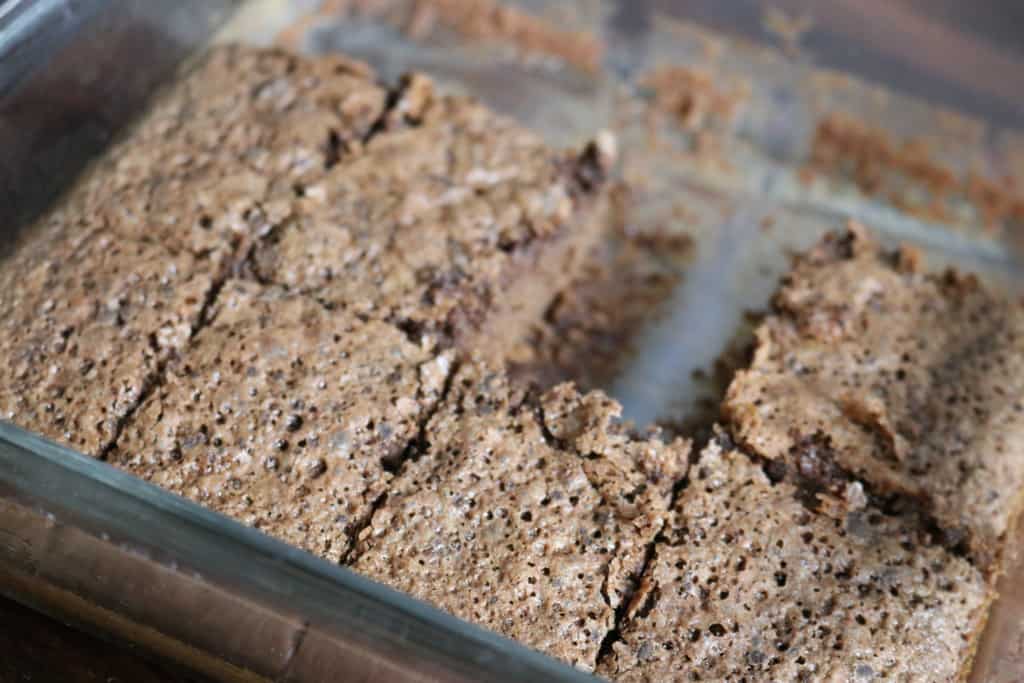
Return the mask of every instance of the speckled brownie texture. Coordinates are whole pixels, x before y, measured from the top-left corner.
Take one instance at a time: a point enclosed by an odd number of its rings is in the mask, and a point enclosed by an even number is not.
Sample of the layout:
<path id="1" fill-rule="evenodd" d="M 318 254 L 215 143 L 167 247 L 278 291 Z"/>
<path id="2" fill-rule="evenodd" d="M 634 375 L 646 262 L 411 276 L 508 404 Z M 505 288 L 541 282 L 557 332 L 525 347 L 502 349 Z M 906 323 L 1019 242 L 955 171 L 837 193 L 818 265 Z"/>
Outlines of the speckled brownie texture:
<path id="1" fill-rule="evenodd" d="M 115 145 L 59 212 L 98 216 L 120 235 L 160 242 L 175 249 L 228 257 L 288 218 L 297 186 L 321 178 L 342 153 L 355 154 L 362 148 L 362 141 L 383 113 L 388 92 L 374 82 L 374 75 L 366 65 L 338 56 L 306 59 L 278 50 L 231 46 L 215 48 L 163 94 L 123 140 Z"/>
<path id="2" fill-rule="evenodd" d="M 965 560 L 926 542 L 916 524 L 866 508 L 840 518 L 811 512 L 797 500 L 797 490 L 788 483 L 773 484 L 748 456 L 711 444 L 690 471 L 689 485 L 678 497 L 664 543 L 659 543 L 642 585 L 629 607 L 621 636 L 598 672 L 617 681 L 900 681 L 963 681 L 991 597 L 984 577 Z"/>
<path id="3" fill-rule="evenodd" d="M 321 178 L 342 148 L 355 152 L 383 112 L 387 91 L 374 84 L 372 71 L 360 63 L 336 56 L 309 61 L 277 50 L 227 47 L 215 49 L 157 101 L 139 123 L 32 229 L 2 265 L 0 300 L 4 337 L 0 342 L 1 416 L 96 456 L 109 446 L 121 419 L 132 410 L 146 387 L 157 379 L 160 361 L 182 350 L 205 300 L 248 253 L 251 244 L 291 216 L 295 184 Z"/>
<path id="4" fill-rule="evenodd" d="M 955 544 L 962 539 L 979 566 L 992 569 L 1019 514 L 1024 490 L 1024 316 L 1020 303 L 991 294 L 973 278 L 951 272 L 928 274 L 921 272 L 913 252 L 885 253 L 859 226 L 844 234 L 833 234 L 797 261 L 775 299 L 775 311 L 757 331 L 757 350 L 749 369 L 738 373 L 729 390 L 724 409 L 737 438 L 758 455 L 786 462 L 813 478 L 821 463 L 844 470 L 879 494 L 904 494 L 920 501 Z"/>
<path id="5" fill-rule="evenodd" d="M 143 404 L 123 432 L 108 461 L 143 478 L 311 552 L 337 561 L 348 551 L 350 532 L 367 516 L 375 499 L 386 490 L 392 468 L 419 431 L 419 424 L 440 395 L 448 373 L 449 357 L 409 343 L 401 332 L 381 322 L 364 322 L 343 311 L 329 311 L 310 298 L 241 280 L 231 280 L 223 288 L 211 321 L 195 338 L 188 354 L 169 365 L 166 381 Z"/>
<path id="6" fill-rule="evenodd" d="M 588 148 L 582 156 L 551 152 L 534 134 L 468 99 L 436 95 L 428 79 L 416 77 L 405 80 L 383 129 L 373 136 L 360 154 L 346 156 L 317 182 L 300 186 L 296 214 L 256 252 L 260 278 L 312 294 L 326 302 L 423 333 L 451 338 L 474 350 L 515 335 L 519 323 L 539 317 L 547 301 L 600 232 L 600 203 L 591 193 L 602 180 L 614 151 L 610 138 Z M 500 326 L 512 322 L 513 333 Z"/>
<path id="7" fill-rule="evenodd" d="M 681 482 L 687 471 L 690 441 L 677 439 L 667 443 L 656 433 L 645 435 L 629 433 L 620 422 L 622 407 L 599 390 L 580 395 L 572 383 L 563 383 L 549 390 L 541 399 L 541 419 L 549 437 L 563 451 L 576 454 L 581 460 L 579 464 L 603 503 L 613 506 L 618 519 L 623 520 L 627 533 L 617 533 L 615 553 L 609 564 L 606 593 L 610 607 L 617 608 L 634 589 L 633 581 L 642 564 L 646 546 L 661 530 L 674 487 Z"/>
<path id="8" fill-rule="evenodd" d="M 646 545 L 661 527 L 674 483 L 685 473 L 688 451 L 687 443 L 636 442 L 609 424 L 619 407 L 596 393 L 582 398 L 564 386 L 545 397 L 543 410 L 508 386 L 505 373 L 488 371 L 484 365 L 468 364 L 455 377 L 450 397 L 429 423 L 425 433 L 425 451 L 403 470 L 357 545 L 356 570 L 455 614 L 585 669 L 593 669 L 600 643 L 613 624 L 613 613 L 640 567 Z"/>
<path id="9" fill-rule="evenodd" d="M 123 240 L 107 231 L 82 225 L 81 232 L 54 230 L 44 249 L 34 237 L 0 269 L 0 405 L 0 417 L 93 456 L 101 455 L 115 436 L 120 422 L 136 405 L 146 387 L 154 380 L 160 361 L 182 350 L 195 326 L 212 281 L 209 264 L 188 254 L 174 254 L 156 245 Z"/>

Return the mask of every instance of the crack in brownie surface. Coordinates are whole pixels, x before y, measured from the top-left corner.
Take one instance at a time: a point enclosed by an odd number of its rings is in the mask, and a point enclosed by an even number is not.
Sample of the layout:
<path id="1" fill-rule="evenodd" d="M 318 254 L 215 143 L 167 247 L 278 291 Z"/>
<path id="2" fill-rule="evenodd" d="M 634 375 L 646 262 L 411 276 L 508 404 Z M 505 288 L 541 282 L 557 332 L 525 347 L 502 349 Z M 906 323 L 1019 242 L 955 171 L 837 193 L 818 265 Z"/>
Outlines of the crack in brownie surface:
<path id="1" fill-rule="evenodd" d="M 279 50 L 256 50 L 235 45 L 213 49 L 197 66 L 156 99 L 153 107 L 98 165 L 71 197 L 70 209 L 104 217 L 116 233 L 128 238 L 158 240 L 172 248 L 222 255 L 240 241 L 251 241 L 288 217 L 297 188 L 321 180 L 335 156 L 358 153 L 369 130 L 384 113 L 387 94 L 367 65 L 338 55 L 308 60 Z"/>
<path id="2" fill-rule="evenodd" d="M 188 341 L 214 277 L 210 264 L 187 254 L 173 254 L 157 245 L 119 239 L 107 230 L 82 225 L 77 233 L 69 227 L 50 243 L 50 250 L 36 252 L 32 243 L 26 253 L 7 263 L 0 280 L 0 362 L 0 416 L 93 456 L 100 456 L 116 436 L 121 420 L 132 411 L 163 359 L 181 351 Z"/>
<path id="3" fill-rule="evenodd" d="M 158 98 L 154 106 L 27 236 L 4 262 L 0 303 L 5 331 L 0 352 L 8 361 L 0 397 L 0 416 L 93 455 L 103 455 L 145 392 L 159 381 L 160 365 L 185 349 L 203 304 L 256 241 L 289 215 L 294 184 L 321 177 L 330 134 L 356 150 L 373 123 L 382 116 L 387 92 L 373 83 L 369 68 L 340 56 L 308 61 L 279 51 L 225 47 L 212 50 L 195 69 Z"/>
<path id="4" fill-rule="evenodd" d="M 440 396 L 451 358 L 428 348 L 412 346 L 400 332 L 381 322 L 364 322 L 343 311 L 328 311 L 310 298 L 236 279 L 225 284 L 214 312 L 215 318 L 196 337 L 188 354 L 169 365 L 165 383 L 141 405 L 108 458 L 112 464 L 323 557 L 340 559 L 349 549 L 349 533 L 369 512 L 375 499 L 386 492 L 391 477 L 387 463 L 399 458 L 417 431 L 421 418 Z"/>
<path id="5" fill-rule="evenodd" d="M 597 393 L 582 397 L 564 385 L 544 398 L 546 424 L 567 443 L 565 449 L 547 442 L 538 413 L 502 373 L 471 362 L 455 377 L 452 394 L 430 422 L 426 430 L 427 453 L 408 463 L 393 485 L 387 499 L 360 540 L 353 569 L 582 668 L 592 670 L 600 644 L 612 625 L 614 609 L 630 592 L 647 544 L 660 529 L 674 484 L 685 472 L 689 444 L 633 440 L 610 425 L 619 407 Z"/>
<path id="6" fill-rule="evenodd" d="M 787 482 L 772 484 L 761 468 L 746 456 L 713 441 L 690 471 L 689 483 L 678 498 L 650 568 L 630 606 L 621 639 L 597 671 L 617 681 L 868 680 L 878 679 L 952 681 L 965 680 L 992 595 L 984 576 L 967 562 L 928 542 L 915 522 L 883 514 L 869 507 L 840 516 L 810 512 L 798 499 L 799 491 Z"/>

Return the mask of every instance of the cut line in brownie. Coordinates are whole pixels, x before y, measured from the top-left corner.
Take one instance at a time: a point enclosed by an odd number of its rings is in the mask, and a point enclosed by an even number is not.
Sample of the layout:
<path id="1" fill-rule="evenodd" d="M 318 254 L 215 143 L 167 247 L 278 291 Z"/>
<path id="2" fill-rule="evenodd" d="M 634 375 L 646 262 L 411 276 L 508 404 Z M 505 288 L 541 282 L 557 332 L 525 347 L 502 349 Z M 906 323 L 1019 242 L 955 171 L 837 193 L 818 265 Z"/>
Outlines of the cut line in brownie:
<path id="1" fill-rule="evenodd" d="M 242 280 L 231 280 L 222 289 L 211 321 L 197 334 L 188 353 L 169 364 L 165 380 L 141 406 L 125 428 L 107 461 L 144 479 L 322 557 L 338 560 L 348 552 L 352 532 L 363 524 L 377 498 L 386 492 L 393 468 L 418 433 L 422 421 L 440 397 L 450 368 L 450 357 L 410 343 L 401 332 L 382 322 L 361 320 L 345 311 L 329 311 L 308 297 Z"/>
<path id="2" fill-rule="evenodd" d="M 757 348 L 749 368 L 736 374 L 723 408 L 736 437 L 751 451 L 813 476 L 832 467 L 849 474 L 880 496 L 898 495 L 916 501 L 944 531 L 951 544 L 963 547 L 980 567 L 997 573 L 1008 533 L 1014 529 L 1024 497 L 1024 402 L 1024 312 L 1019 301 L 990 292 L 974 278 L 949 271 L 934 274 L 923 272 L 913 251 L 885 252 L 859 225 L 844 234 L 832 234 L 796 261 L 774 300 L 774 311 L 757 330 Z"/>
<path id="3" fill-rule="evenodd" d="M 184 253 L 174 254 L 157 245 L 126 240 L 85 222 L 71 226 L 59 224 L 30 236 L 0 270 L 0 398 L 0 417 L 92 456 L 101 456 L 113 441 L 122 422 L 157 376 L 161 361 L 183 350 L 196 325 L 213 281 L 214 270 L 209 262 Z"/>
<path id="4" fill-rule="evenodd" d="M 24 236 L 3 263 L 0 310 L 6 332 L 0 346 L 7 367 L 0 371 L 0 416 L 92 455 L 100 455 L 112 444 L 120 424 L 159 377 L 161 362 L 183 350 L 204 304 L 259 239 L 288 217 L 296 183 L 319 178 L 328 166 L 330 140 L 356 151 L 384 112 L 387 95 L 366 66 L 339 56 L 307 60 L 280 51 L 227 47 L 214 49 L 156 100 L 151 110 Z"/>
<path id="5" fill-rule="evenodd" d="M 455 376 L 452 391 L 424 431 L 425 452 L 408 462 L 358 542 L 354 570 L 586 670 L 593 669 L 601 643 L 613 625 L 615 610 L 631 592 L 648 546 L 661 529 L 675 483 L 685 474 L 690 444 L 631 438 L 616 422 L 620 406 L 599 393 L 582 396 L 565 384 L 546 394 L 538 405 L 511 385 L 503 372 L 470 362 Z"/>
<path id="6" fill-rule="evenodd" d="M 154 479 L 157 466 L 181 472 L 174 433 L 153 440 L 143 427 L 171 417 L 162 401 L 186 404 L 176 390 L 195 369 L 187 338 L 207 325 L 200 313 L 210 304 L 223 312 L 229 292 L 217 295 L 227 277 L 257 274 L 291 287 L 310 309 L 333 307 L 339 325 L 363 340 L 372 359 L 376 341 L 402 342 L 403 353 L 418 364 L 451 360 L 436 343 L 478 332 L 502 346 L 558 286 L 549 280 L 572 273 L 576 240 L 597 239 L 598 222 L 578 220 L 602 201 L 600 186 L 614 151 L 607 140 L 577 156 L 551 152 L 529 134 L 468 100 L 435 96 L 428 78 L 409 75 L 394 92 L 377 84 L 369 67 L 339 55 L 310 59 L 282 52 L 233 46 L 215 49 L 158 98 L 153 107 L 69 193 L 3 265 L 10 284 L 0 295 L 8 336 L 1 342 L 12 367 L 0 404 L 6 418 L 97 456 L 105 453 L 140 401 L 156 390 L 114 454 L 119 458 L 149 458 L 147 476 Z M 419 406 L 401 428 L 362 454 L 380 470 L 364 473 L 373 484 L 344 504 L 345 530 L 366 513 L 415 432 L 423 426 L 432 398 L 416 395 L 415 382 L 390 400 Z M 333 265 L 346 264 L 344 230 L 357 217 L 366 233 L 366 258 L 335 279 L 294 281 L 281 274 L 298 272 L 310 277 L 309 258 Z M 308 219 L 327 231 L 310 255 L 282 248 Z M 413 288 L 394 295 L 379 279 L 377 235 L 403 248 L 382 252 L 388 276 Z M 166 472 L 171 488 L 189 485 L 197 496 L 205 485 Z M 440 203 L 444 216 L 432 211 L 433 191 L 452 186 Z M 285 293 L 272 289 L 248 297 L 263 304 Z M 382 429 L 395 405 L 381 405 L 377 428 Z M 194 426 L 209 425 L 215 414 L 196 415 Z M 325 547 L 302 534 L 294 537 L 310 548 Z M 291 316 L 294 306 L 278 303 L 270 307 Z M 408 230 L 393 234 L 395 214 Z M 380 357 L 381 371 L 399 362 Z M 384 172 L 407 165 L 413 174 Z M 355 289 L 331 295 L 348 281 Z M 193 443 L 198 436 L 188 432 L 179 441 Z M 458 173 L 446 180 L 449 159 Z M 330 542 L 343 552 L 348 540 Z M 395 302 L 394 314 L 377 314 Z"/>
<path id="7" fill-rule="evenodd" d="M 346 155 L 316 183 L 302 185 L 291 217 L 256 251 L 255 270 L 260 280 L 278 283 L 371 318 L 391 321 L 414 336 L 428 335 L 499 361 L 578 268 L 584 254 L 603 233 L 605 202 L 601 187 L 615 154 L 613 139 L 605 135 L 578 154 L 553 152 L 534 134 L 467 98 L 438 95 L 428 79 L 418 76 L 406 78 L 380 128 L 360 152 Z"/>
<path id="8" fill-rule="evenodd" d="M 758 463 L 714 440 L 691 468 L 688 484 L 678 497 L 639 591 L 629 605 L 618 641 L 597 672 L 621 682 L 782 680 L 793 681 L 921 680 L 965 681 L 993 594 L 985 577 L 966 560 L 926 540 L 915 520 L 885 514 L 869 506 L 840 515 L 810 511 L 799 499 L 800 491 L 787 482 L 773 484 Z"/>

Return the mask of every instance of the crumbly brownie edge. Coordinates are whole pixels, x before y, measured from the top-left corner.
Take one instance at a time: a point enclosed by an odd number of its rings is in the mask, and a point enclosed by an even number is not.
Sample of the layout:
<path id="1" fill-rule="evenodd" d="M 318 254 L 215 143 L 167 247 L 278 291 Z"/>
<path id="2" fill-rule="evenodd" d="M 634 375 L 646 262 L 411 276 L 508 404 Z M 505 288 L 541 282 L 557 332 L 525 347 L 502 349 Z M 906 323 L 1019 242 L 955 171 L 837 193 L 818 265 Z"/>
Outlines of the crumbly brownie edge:
<path id="1" fill-rule="evenodd" d="M 625 619 L 625 631 L 629 631 L 631 621 L 639 619 L 641 623 L 645 622 L 652 610 L 657 610 L 659 586 L 650 572 L 657 570 L 658 552 L 662 547 L 678 545 L 678 529 L 687 530 L 690 526 L 684 522 L 688 511 L 684 504 L 688 495 L 687 490 L 696 485 L 692 477 L 696 477 L 697 468 L 703 465 L 699 459 L 691 471 L 691 476 L 673 504 L 673 510 L 682 515 L 682 522 L 677 521 L 674 529 L 670 520 L 664 538 L 660 538 L 654 550 L 654 556 L 644 577 L 640 589 L 628 607 Z M 960 651 L 960 660 L 955 666 L 956 671 L 949 680 L 964 681 L 968 679 L 973 661 L 995 592 L 984 576 L 963 559 L 945 553 L 950 560 L 961 565 L 977 577 L 974 592 L 982 592 L 974 608 L 965 614 L 970 630 Z M 790 487 L 793 497 L 791 506 L 795 509 L 805 509 L 808 518 L 822 522 L 833 515 L 806 510 L 805 494 L 790 482 L 776 481 L 766 472 L 764 459 L 744 452 L 733 443 L 726 432 L 717 429 L 716 435 L 702 451 L 701 460 L 710 448 L 736 458 L 764 481 L 760 484 L 770 490 L 778 486 Z M 656 673 L 642 671 L 643 656 L 632 666 L 622 670 L 619 657 L 633 651 L 623 643 L 615 643 L 599 663 L 598 672 L 614 679 L 623 676 L 623 680 L 651 682 L 663 679 Z M 833 513 L 845 511 L 845 502 L 833 499 Z M 691 640 L 710 637 L 709 634 L 691 631 L 687 637 Z M 914 521 L 910 519 L 908 528 L 915 533 L 919 532 Z M 940 548 L 932 547 L 930 552 L 941 554 L 947 552 Z M 684 652 L 674 652 L 669 658 L 682 657 Z M 664 637 L 671 640 L 676 634 L 665 632 Z M 726 631 L 710 635 L 730 637 Z M 691 666 L 695 668 L 703 663 L 695 661 Z M 752 660 L 747 659 L 745 664 L 751 664 Z M 757 659 L 757 665 L 765 660 Z"/>
<path id="2" fill-rule="evenodd" d="M 253 261 L 260 244 L 272 235 L 277 225 L 267 225 L 248 240 L 239 240 L 229 247 L 228 257 L 222 260 L 203 298 L 202 306 L 189 335 L 189 341 L 210 324 L 223 287 L 235 275 L 255 272 Z M 189 79 L 202 80 L 202 70 L 218 60 L 277 58 L 288 60 L 308 59 L 278 48 L 255 49 L 242 45 L 228 45 L 218 47 L 181 66 L 178 78 L 172 80 L 166 89 L 154 96 L 150 113 L 181 95 L 180 91 L 188 86 Z M 375 114 L 372 121 L 360 123 L 355 131 L 359 144 L 365 145 L 376 135 L 385 130 L 388 123 L 404 118 L 409 104 L 406 93 L 413 95 L 422 85 L 420 78 L 406 77 L 388 91 L 383 109 Z M 113 434 L 98 455 L 103 459 L 117 447 L 120 435 L 135 413 L 151 395 L 165 383 L 169 357 L 165 357 L 147 379 L 136 401 L 119 421 Z M 69 190 L 66 199 L 58 203 L 58 208 L 80 206 L 89 202 L 90 185 L 102 179 L 103 173 L 110 173 L 111 159 L 102 157 L 89 167 Z M 316 60 L 340 73 L 373 82 L 377 75 L 362 62 L 353 61 L 342 55 L 329 55 Z M 121 135 L 121 147 L 130 144 L 133 135 L 149 122 L 144 114 Z M 187 342 L 179 352 L 179 356 L 187 355 Z M 115 158 L 119 151 L 118 143 L 114 143 Z"/>
<path id="3" fill-rule="evenodd" d="M 980 440 L 978 435 L 1016 428 L 1003 387 L 995 385 L 985 363 L 1001 362 L 1013 351 L 1013 336 L 1020 327 L 1021 312 L 1011 302 L 991 293 L 970 276 L 924 273 L 914 250 L 884 251 L 863 227 L 852 223 L 848 232 L 831 234 L 806 254 L 797 258 L 791 275 L 776 295 L 775 312 L 758 329 L 759 348 L 749 365 L 735 376 L 721 410 L 729 430 L 748 450 L 820 479 L 823 489 L 858 480 L 869 494 L 918 509 L 943 543 L 967 555 L 994 580 L 1004 571 L 1005 545 L 1024 510 L 1024 491 L 1006 485 L 1022 475 L 1013 471 L 1012 443 L 1004 446 L 999 439 Z M 942 415 L 951 410 L 969 415 L 968 443 L 949 460 L 962 466 L 963 485 L 976 492 L 983 484 L 999 490 L 1000 482 L 983 468 L 974 473 L 978 456 L 970 456 L 969 447 L 988 454 L 1007 478 L 1002 485 L 1003 509 L 995 513 L 978 498 L 968 497 L 950 485 L 950 465 L 937 461 L 925 475 L 911 476 L 914 467 L 933 462 L 925 457 L 940 454 L 933 437 L 921 433 L 922 456 L 915 455 L 899 426 L 901 421 L 919 429 L 916 419 L 901 406 L 922 402 L 921 388 L 943 388 L 942 380 L 923 373 L 943 369 L 946 359 L 933 357 L 905 371 L 910 393 L 902 400 L 903 368 L 887 380 L 885 363 L 903 340 L 869 348 L 881 370 L 849 357 L 861 334 L 869 334 L 886 320 L 860 299 L 841 305 L 836 294 L 817 294 L 816 285 L 829 293 L 832 278 L 848 279 L 863 267 L 870 282 L 883 281 L 894 305 L 922 300 L 918 292 L 934 291 L 944 300 L 935 306 L 963 306 L 965 312 L 1006 317 L 1006 337 L 981 354 L 982 365 L 969 354 L 979 343 L 942 338 L 956 356 L 947 362 L 962 364 L 984 412 L 975 416 L 969 403 L 935 405 L 931 396 L 923 407 Z M 829 372 L 848 366 L 839 377 L 850 380 L 846 390 L 830 389 L 822 401 L 814 398 Z M 897 331 L 912 341 L 918 339 L 906 321 L 918 313 L 897 309 Z M 949 433 L 957 444 L 959 425 L 948 418 L 932 417 L 936 428 Z M 869 381 L 890 383 L 893 395 L 868 391 Z M 819 439 L 814 457 L 805 458 L 804 442 Z M 958 311 L 950 326 L 964 325 L 968 314 Z M 865 331 L 848 328 L 863 314 Z M 987 330 L 993 319 L 983 318 L 975 325 Z M 806 380 L 798 370 L 801 363 L 811 367 Z M 836 338 L 835 359 L 825 340 Z M 787 403 L 782 386 L 798 395 Z M 875 433 L 876 445 L 865 432 Z M 979 501 L 960 509 L 967 500 Z"/>
<path id="4" fill-rule="evenodd" d="M 414 532 L 392 528 L 392 520 L 403 511 L 430 510 L 437 495 L 456 495 L 455 502 L 474 490 L 484 497 L 509 475 L 500 469 L 471 476 L 477 483 L 467 484 L 460 472 L 483 456 L 467 454 L 463 448 L 477 449 L 476 438 L 506 440 L 509 463 L 525 463 L 538 456 L 549 464 L 534 475 L 512 475 L 512 480 L 527 476 L 497 502 L 513 507 L 509 517 L 517 535 L 536 525 L 542 536 L 528 543 L 524 535 L 517 555 L 530 555 L 532 543 L 552 542 L 550 524 L 556 508 L 573 520 L 571 527 L 593 525 L 604 531 L 587 543 L 611 547 L 601 551 L 599 573 L 586 575 L 594 590 L 580 616 L 590 615 L 572 636 L 573 647 L 563 647 L 543 633 L 529 644 L 591 670 L 637 584 L 656 534 L 660 533 L 674 488 L 688 466 L 689 444 L 679 439 L 671 443 L 632 437 L 609 425 L 616 420 L 618 405 L 598 393 L 581 396 L 565 384 L 542 397 L 508 386 L 504 373 L 486 371 L 487 364 L 464 363 L 448 400 L 428 426 L 417 457 L 400 472 L 387 502 L 367 527 L 348 562 L 357 570 L 413 593 L 422 582 L 410 584 L 394 564 L 413 560 L 418 552 L 425 553 L 427 575 L 453 570 L 445 562 L 468 563 L 463 569 L 473 576 L 490 576 L 490 566 L 476 558 L 494 540 L 465 540 L 457 552 L 465 558 L 434 558 L 427 543 Z M 469 619 L 480 608 L 486 626 L 500 629 L 502 608 L 510 615 L 524 608 L 530 621 L 572 630 L 559 610 L 552 612 L 536 606 L 528 609 L 521 604 L 503 608 L 468 607 L 432 581 L 419 597 L 433 600 Z M 483 513 L 475 506 L 464 513 L 455 513 L 443 527 L 449 531 L 452 523 L 478 535 L 484 532 L 475 516 Z M 550 509 L 545 498 L 538 507 L 513 502 L 545 481 L 551 488 Z M 545 601 L 558 592 L 557 584 L 546 584 L 559 573 L 529 579 Z M 517 581 L 506 577 L 512 583 L 493 587 L 518 596 Z M 413 550 L 394 545 L 413 532 Z M 593 556 L 584 551 L 574 562 L 593 565 Z M 569 592 L 564 597 L 579 608 L 581 596 Z M 567 550 L 563 547 L 552 560 L 564 564 Z M 513 573 L 523 581 L 523 566 Z M 564 498 L 575 490 L 568 507 Z M 414 480 L 429 486 L 412 486 Z M 462 382 L 472 376 L 479 381 Z"/>
<path id="5" fill-rule="evenodd" d="M 111 464 L 325 558 L 344 561 L 356 537 L 390 488 L 391 474 L 412 451 L 424 426 L 449 386 L 451 355 L 412 345 L 399 331 L 380 321 L 364 322 L 346 312 L 329 310 L 310 297 L 244 280 L 228 281 L 202 330 L 194 339 L 188 353 L 166 365 L 163 384 L 152 391 L 124 429 L 109 457 Z"/>

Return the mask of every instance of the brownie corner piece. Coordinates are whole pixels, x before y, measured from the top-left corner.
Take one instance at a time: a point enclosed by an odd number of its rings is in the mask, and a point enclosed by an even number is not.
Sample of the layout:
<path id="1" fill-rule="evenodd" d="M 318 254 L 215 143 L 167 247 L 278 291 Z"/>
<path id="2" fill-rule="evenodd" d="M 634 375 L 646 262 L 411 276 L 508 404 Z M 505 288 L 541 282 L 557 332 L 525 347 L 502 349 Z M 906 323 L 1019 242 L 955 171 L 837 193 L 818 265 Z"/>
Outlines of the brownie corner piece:
<path id="1" fill-rule="evenodd" d="M 0 354 L 5 360 L 0 366 L 0 417 L 93 456 L 100 456 L 114 440 L 123 419 L 130 414 L 157 376 L 161 362 L 184 348 L 198 322 L 208 292 L 213 287 L 214 275 L 207 263 L 188 254 L 174 254 L 155 244 L 124 239 L 102 228 L 64 227 L 59 230 L 33 233 L 5 263 L 0 299 Z"/>
<path id="2" fill-rule="evenodd" d="M 910 250 L 886 251 L 862 228 L 829 235 L 796 261 L 775 298 L 774 310 L 757 330 L 757 346 L 751 365 L 738 373 L 729 389 L 723 409 L 734 435 L 747 449 L 814 477 L 825 465 L 863 483 L 872 494 L 907 498 L 933 517 L 951 545 L 962 545 L 978 565 L 995 576 L 999 573 L 1006 542 L 1024 506 L 1024 315 L 1020 302 L 989 289 L 972 277 L 952 271 L 925 273 Z"/>
<path id="3" fill-rule="evenodd" d="M 616 681 L 715 680 L 876 680 L 965 681 L 994 592 L 984 576 L 966 560 L 926 541 L 915 521 L 867 507 L 840 519 L 808 509 L 799 499 L 797 488 L 786 482 L 773 483 L 749 456 L 712 442 L 694 466 L 651 561 L 643 583 L 626 612 L 619 640 L 597 671 Z"/>
<path id="4" fill-rule="evenodd" d="M 255 260 L 262 278 L 314 295 L 333 304 L 431 336 L 443 338 L 468 353 L 488 354 L 497 361 L 531 321 L 538 319 L 553 295 L 566 283 L 605 228 L 605 178 L 615 157 L 614 142 L 605 135 L 577 154 L 552 150 L 532 132 L 470 99 L 437 94 L 424 77 L 407 78 L 388 114 L 362 149 L 345 154 L 319 181 L 304 188 L 290 219 L 274 237 L 259 246 Z"/>
<path id="5" fill-rule="evenodd" d="M 303 57 L 278 49 L 228 45 L 215 47 L 154 97 L 154 103 L 82 180 L 58 211 L 99 216 L 112 231 L 126 238 L 156 241 L 173 250 L 215 255 L 230 262 L 286 220 L 303 188 L 318 181 L 341 155 L 359 150 L 373 125 L 384 115 L 388 93 L 367 66 L 341 56 Z"/>

